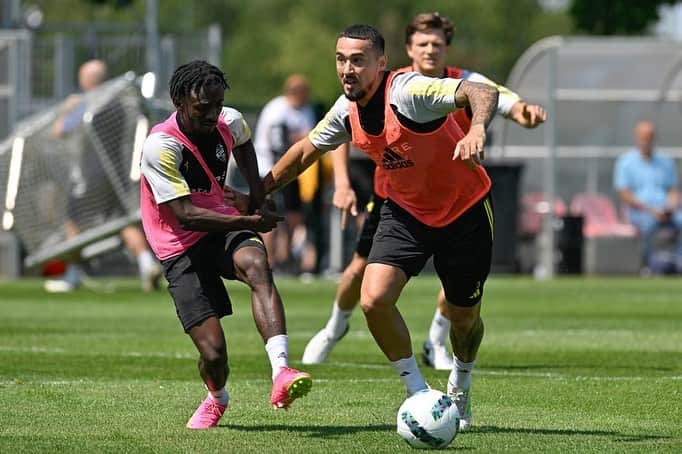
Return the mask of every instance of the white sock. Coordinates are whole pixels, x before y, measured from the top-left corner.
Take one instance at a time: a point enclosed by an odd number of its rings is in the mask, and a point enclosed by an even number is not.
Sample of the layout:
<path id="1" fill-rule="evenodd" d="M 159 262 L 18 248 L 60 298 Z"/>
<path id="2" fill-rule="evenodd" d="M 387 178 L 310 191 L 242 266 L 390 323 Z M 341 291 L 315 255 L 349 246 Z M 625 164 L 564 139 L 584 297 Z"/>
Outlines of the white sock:
<path id="1" fill-rule="evenodd" d="M 149 250 L 145 250 L 137 256 L 137 259 L 140 275 L 145 275 L 151 273 L 154 265 L 154 258 L 152 254 Z"/>
<path id="2" fill-rule="evenodd" d="M 452 387 L 465 390 L 470 388 L 471 384 L 471 377 L 475 364 L 475 360 L 467 363 L 460 360 L 455 356 L 453 354 L 454 366 L 449 376 L 449 383 Z"/>
<path id="3" fill-rule="evenodd" d="M 402 359 L 396 361 L 392 361 L 391 363 L 402 380 L 406 388 L 408 396 L 410 396 L 419 391 L 425 389 L 429 389 L 419 369 L 414 355 L 412 355 L 408 358 Z"/>
<path id="4" fill-rule="evenodd" d="M 265 348 L 271 364 L 272 370 L 272 376 L 273 380 L 279 372 L 280 368 L 288 366 L 288 339 L 287 335 L 283 334 L 274 336 L 268 339 L 265 345 Z"/>
<path id="5" fill-rule="evenodd" d="M 210 397 L 216 402 L 222 405 L 227 405 L 229 401 L 229 396 L 227 391 L 225 387 L 224 387 L 219 390 L 213 391 L 208 390 L 208 396 Z"/>
<path id="6" fill-rule="evenodd" d="M 431 323 L 429 331 L 429 340 L 432 344 L 437 345 L 445 345 L 449 334 L 451 325 L 449 320 L 444 316 L 440 312 L 438 308 L 437 308 Z"/>
<path id="7" fill-rule="evenodd" d="M 336 339 L 342 336 L 349 324 L 349 319 L 352 313 L 352 310 L 341 310 L 336 302 L 334 302 L 331 315 L 325 329 L 332 338 Z"/>

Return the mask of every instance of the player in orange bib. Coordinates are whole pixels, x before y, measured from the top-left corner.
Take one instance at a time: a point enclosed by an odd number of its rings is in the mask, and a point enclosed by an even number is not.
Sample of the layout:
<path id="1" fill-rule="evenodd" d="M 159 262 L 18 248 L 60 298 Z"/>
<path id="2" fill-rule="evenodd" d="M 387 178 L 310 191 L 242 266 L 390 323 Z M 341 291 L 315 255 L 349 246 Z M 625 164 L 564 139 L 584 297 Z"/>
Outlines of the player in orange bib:
<path id="1" fill-rule="evenodd" d="M 352 25 L 339 34 L 336 47 L 337 74 L 345 92 L 308 137 L 293 145 L 263 180 L 267 193 L 285 185 L 326 152 L 350 140 L 387 173 L 386 200 L 382 205 L 379 222 L 361 287 L 361 304 L 371 333 L 404 382 L 408 395 L 427 388 L 412 351 L 409 331 L 395 304 L 407 280 L 421 271 L 427 259 L 432 256 L 448 302 L 446 315 L 453 323 L 451 338 L 456 352 L 471 362 L 482 337 L 482 324 L 479 313 L 484 284 L 489 272 L 492 246 L 492 213 L 488 195 L 490 180 L 480 164 L 485 142 L 485 129 L 497 109 L 498 91 L 493 86 L 449 78 L 429 78 L 413 72 L 401 73 L 387 71 L 383 37 L 378 31 L 368 25 Z M 471 109 L 471 125 L 466 135 L 450 113 L 468 105 Z"/>
<path id="2" fill-rule="evenodd" d="M 447 53 L 454 34 L 454 26 L 448 18 L 437 13 L 423 13 L 415 16 L 406 27 L 405 34 L 406 52 L 412 61 L 412 65 L 396 70 L 400 72 L 415 71 L 427 76 L 457 78 L 489 84 L 497 88 L 499 92 L 497 113 L 525 128 L 534 128 L 545 121 L 546 113 L 542 106 L 529 104 L 523 101 L 520 96 L 503 86 L 497 84 L 479 73 L 456 67 L 446 66 Z M 356 249 L 352 259 L 344 271 L 336 293 L 330 317 L 326 324 L 307 344 L 302 359 L 303 364 L 319 364 L 323 362 L 337 343 L 344 337 L 349 328 L 348 322 L 353 310 L 360 298 L 360 286 L 377 227 L 382 203 L 386 198 L 387 171 L 381 166 L 377 166 L 373 178 L 374 193 L 366 207 L 364 221 L 358 237 Z M 456 362 L 457 368 L 451 378 L 452 385 L 468 396 L 473 361 L 466 363 L 449 353 L 446 345 L 451 325 L 447 317 L 447 302 L 442 288 L 438 296 L 438 307 L 435 312 L 422 351 L 423 364 L 439 370 L 451 370 Z M 357 197 L 351 185 L 351 177 L 349 173 L 348 146 L 343 146 L 332 154 L 334 162 L 335 184 L 334 205 L 343 210 L 344 225 L 348 213 L 356 214 Z M 468 131 L 471 121 L 471 112 L 467 109 L 461 109 L 451 113 L 464 132 Z M 462 429 L 466 430 L 471 421 L 470 412 L 462 412 Z M 363 174 L 359 177 L 356 169 L 352 179 L 355 185 L 360 177 L 372 178 Z"/>

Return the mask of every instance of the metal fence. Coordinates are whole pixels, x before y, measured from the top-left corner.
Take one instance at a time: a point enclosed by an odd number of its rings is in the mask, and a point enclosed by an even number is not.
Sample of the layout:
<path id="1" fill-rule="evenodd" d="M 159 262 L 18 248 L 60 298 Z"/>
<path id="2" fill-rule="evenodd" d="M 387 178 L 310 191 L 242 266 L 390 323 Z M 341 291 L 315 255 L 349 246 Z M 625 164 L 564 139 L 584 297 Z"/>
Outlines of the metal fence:
<path id="1" fill-rule="evenodd" d="M 68 95 L 78 90 L 77 78 L 78 66 L 88 59 L 97 58 L 107 62 L 110 76 L 116 76 L 131 71 L 141 75 L 148 71 L 149 53 L 154 53 L 158 56 L 157 86 L 162 87 L 167 84 L 177 64 L 193 59 L 205 59 L 219 65 L 221 54 L 221 28 L 215 24 L 205 30 L 183 34 L 161 35 L 157 48 L 150 48 L 145 28 L 96 23 L 92 24 L 68 24 L 47 27 L 33 32 L 22 30 L 0 30 L 0 140 L 7 136 L 17 121 L 40 110 L 58 104 Z M 165 90 L 158 90 L 160 96 L 166 96 Z"/>
<path id="2" fill-rule="evenodd" d="M 26 254 L 25 265 L 31 267 L 51 258 L 79 249 L 102 237 L 113 234 L 121 227 L 138 220 L 139 194 L 139 156 L 142 141 L 147 132 L 148 122 L 142 112 L 142 101 L 132 73 L 115 79 L 79 97 L 78 107 L 61 105 L 34 114 L 19 122 L 12 136 L 0 144 L 0 198 L 3 202 L 2 228 L 16 233 Z M 77 115 L 77 125 L 57 136 L 54 127 L 57 119 L 66 115 Z M 75 237 L 67 236 L 67 230 L 81 232 Z"/>

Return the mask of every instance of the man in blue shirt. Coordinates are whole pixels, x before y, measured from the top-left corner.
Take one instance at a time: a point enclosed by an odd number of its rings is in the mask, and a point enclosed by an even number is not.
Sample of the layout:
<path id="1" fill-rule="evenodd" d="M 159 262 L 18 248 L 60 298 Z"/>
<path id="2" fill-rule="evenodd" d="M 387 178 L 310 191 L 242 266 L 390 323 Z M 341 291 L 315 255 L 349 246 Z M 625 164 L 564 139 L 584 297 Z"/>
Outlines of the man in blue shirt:
<path id="1" fill-rule="evenodd" d="M 643 240 L 643 259 L 645 264 L 649 263 L 654 246 L 655 234 L 663 226 L 675 228 L 677 236 L 677 246 L 675 252 L 678 261 L 682 260 L 682 213 L 679 209 L 679 195 L 677 189 L 677 174 L 674 162 L 671 158 L 655 152 L 654 145 L 656 131 L 654 125 L 649 121 L 642 121 L 635 126 L 636 147 L 618 159 L 615 166 L 614 179 L 615 188 L 626 208 L 629 221 L 639 230 Z"/>

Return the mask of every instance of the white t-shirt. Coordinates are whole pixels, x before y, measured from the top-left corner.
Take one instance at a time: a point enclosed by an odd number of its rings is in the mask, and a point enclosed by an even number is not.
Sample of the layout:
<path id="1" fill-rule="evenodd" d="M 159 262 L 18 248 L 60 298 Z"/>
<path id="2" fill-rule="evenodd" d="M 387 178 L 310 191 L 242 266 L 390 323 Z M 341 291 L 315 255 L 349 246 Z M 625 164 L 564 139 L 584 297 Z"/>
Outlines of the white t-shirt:
<path id="1" fill-rule="evenodd" d="M 191 152 L 185 148 L 183 144 L 176 139 L 162 132 L 156 132 L 149 135 L 144 142 L 141 164 L 141 172 L 149 183 L 156 202 L 158 204 L 189 195 L 194 191 L 202 191 L 206 190 L 205 172 L 198 165 Z M 230 128 L 234 142 L 233 147 L 242 145 L 251 139 L 251 132 L 241 113 L 233 108 L 223 107 L 220 115 Z M 224 181 L 227 168 L 227 154 L 232 150 L 224 150 L 222 140 L 216 145 L 213 163 L 220 167 L 224 164 L 220 180 Z"/>
<path id="2" fill-rule="evenodd" d="M 315 115 L 311 105 L 306 105 L 297 109 L 293 108 L 287 101 L 285 96 L 278 96 L 266 104 L 259 116 L 255 131 L 254 145 L 258 161 L 259 172 L 261 176 L 265 176 L 271 169 L 275 162 L 291 145 L 289 138 L 289 134 L 303 135 L 308 133 L 315 125 Z"/>

